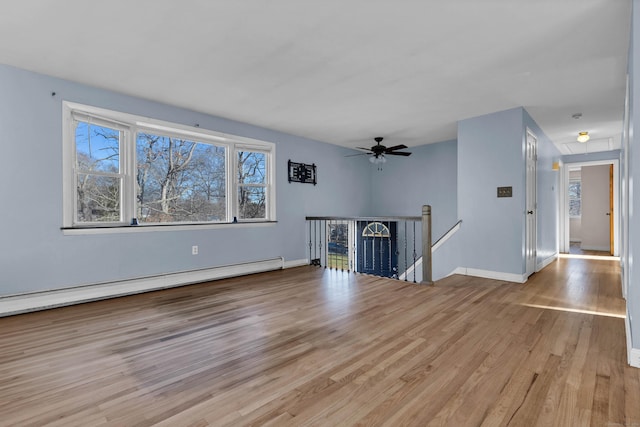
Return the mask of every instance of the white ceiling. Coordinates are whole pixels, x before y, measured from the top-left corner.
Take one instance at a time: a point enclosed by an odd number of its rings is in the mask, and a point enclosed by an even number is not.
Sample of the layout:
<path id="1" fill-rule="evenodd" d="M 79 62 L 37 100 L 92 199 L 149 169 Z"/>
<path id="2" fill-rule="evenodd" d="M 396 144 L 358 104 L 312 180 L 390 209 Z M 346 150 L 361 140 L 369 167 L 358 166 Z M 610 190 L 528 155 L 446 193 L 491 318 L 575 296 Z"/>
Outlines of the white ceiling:
<path id="1" fill-rule="evenodd" d="M 622 127 L 630 20 L 631 0 L 270 0 L 111 0 L 99 2 L 83 0 L 24 0 L 4 2 L 0 16 L 0 62 L 39 72 L 343 146 L 354 147 L 370 142 L 374 136 L 384 136 L 388 145 L 404 144 L 413 146 L 456 138 L 456 121 L 523 105 L 557 146 L 566 154 L 584 147 L 573 144 L 579 131 L 590 131 L 593 145 L 606 150 L 619 146 Z M 580 112 L 583 118 L 574 121 L 572 114 Z"/>

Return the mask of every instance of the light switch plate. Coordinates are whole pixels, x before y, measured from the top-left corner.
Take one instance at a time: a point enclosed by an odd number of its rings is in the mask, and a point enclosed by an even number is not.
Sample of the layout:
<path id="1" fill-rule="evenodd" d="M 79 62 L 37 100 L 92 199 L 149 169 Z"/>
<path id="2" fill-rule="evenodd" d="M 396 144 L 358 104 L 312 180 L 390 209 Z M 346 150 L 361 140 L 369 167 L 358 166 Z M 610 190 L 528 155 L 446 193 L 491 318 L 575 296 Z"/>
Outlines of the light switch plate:
<path id="1" fill-rule="evenodd" d="M 505 197 L 512 197 L 512 187 L 510 186 L 506 187 L 497 187 L 497 196 L 498 198 Z"/>

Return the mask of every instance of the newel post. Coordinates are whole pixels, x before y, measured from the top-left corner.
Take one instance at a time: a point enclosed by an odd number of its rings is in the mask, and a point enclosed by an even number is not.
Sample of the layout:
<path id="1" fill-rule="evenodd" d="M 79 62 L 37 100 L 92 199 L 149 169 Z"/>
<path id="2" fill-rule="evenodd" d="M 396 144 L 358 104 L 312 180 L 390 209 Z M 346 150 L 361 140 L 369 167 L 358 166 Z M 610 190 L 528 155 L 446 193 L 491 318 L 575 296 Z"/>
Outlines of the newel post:
<path id="1" fill-rule="evenodd" d="M 429 285 L 433 284 L 432 277 L 432 254 L 431 249 L 432 245 L 431 228 L 431 205 L 423 205 L 422 208 L 422 282 L 420 283 Z"/>

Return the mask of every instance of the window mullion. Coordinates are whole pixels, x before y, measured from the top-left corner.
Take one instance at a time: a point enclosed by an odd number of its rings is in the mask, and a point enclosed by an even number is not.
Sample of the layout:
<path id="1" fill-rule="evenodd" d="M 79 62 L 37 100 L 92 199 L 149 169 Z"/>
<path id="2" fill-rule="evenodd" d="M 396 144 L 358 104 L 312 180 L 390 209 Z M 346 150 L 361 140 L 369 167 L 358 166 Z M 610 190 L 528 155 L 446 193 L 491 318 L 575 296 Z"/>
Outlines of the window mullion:
<path id="1" fill-rule="evenodd" d="M 136 217 L 136 157 L 135 142 L 136 128 L 130 128 L 124 132 L 123 143 L 124 146 L 122 150 L 124 174 L 123 180 L 122 203 L 121 201 L 123 221 L 129 223 Z"/>
<path id="2" fill-rule="evenodd" d="M 238 169 L 238 151 L 235 145 L 229 146 L 228 162 L 228 169 L 230 173 L 229 185 L 227 187 L 227 199 L 230 203 L 227 203 L 228 215 L 228 221 L 232 218 L 239 218 L 239 205 L 238 198 L 239 194 Z"/>
<path id="3" fill-rule="evenodd" d="M 63 180 L 64 184 L 64 202 L 65 206 L 63 217 L 63 224 L 67 227 L 74 225 L 77 221 L 77 199 L 76 195 L 77 181 L 77 168 L 75 142 L 75 130 L 78 122 L 72 118 L 69 110 L 65 107 L 63 134 L 63 146 L 64 154 L 63 159 L 64 175 Z"/>
<path id="4" fill-rule="evenodd" d="M 274 221 L 275 219 L 275 170 L 274 163 L 275 153 L 275 149 L 266 153 L 266 158 L 265 171 L 266 175 L 265 180 L 266 187 L 265 192 L 265 219 Z"/>

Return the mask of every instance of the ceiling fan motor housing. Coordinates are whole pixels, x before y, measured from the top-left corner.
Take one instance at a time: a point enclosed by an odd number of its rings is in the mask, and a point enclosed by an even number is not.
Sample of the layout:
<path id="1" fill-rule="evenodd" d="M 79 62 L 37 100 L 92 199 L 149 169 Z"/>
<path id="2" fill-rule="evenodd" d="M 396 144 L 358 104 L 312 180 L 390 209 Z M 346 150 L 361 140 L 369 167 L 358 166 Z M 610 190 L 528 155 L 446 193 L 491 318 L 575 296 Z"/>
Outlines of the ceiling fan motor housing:
<path id="1" fill-rule="evenodd" d="M 368 151 L 376 158 L 386 155 L 408 156 L 412 153 L 406 152 L 401 152 L 396 150 L 404 149 L 408 147 L 403 144 L 391 147 L 387 147 L 381 144 L 383 137 L 375 137 L 374 139 L 377 144 L 370 148 L 357 147 L 357 148 Z"/>

